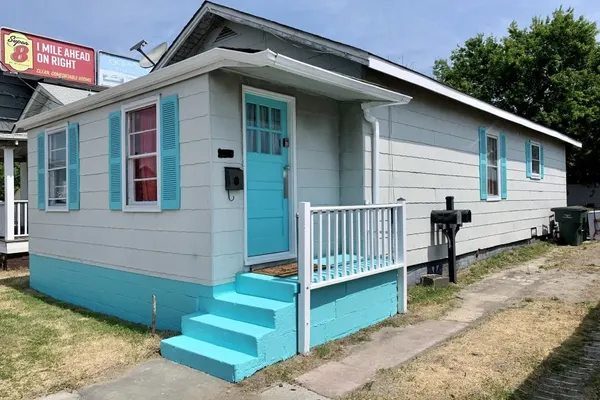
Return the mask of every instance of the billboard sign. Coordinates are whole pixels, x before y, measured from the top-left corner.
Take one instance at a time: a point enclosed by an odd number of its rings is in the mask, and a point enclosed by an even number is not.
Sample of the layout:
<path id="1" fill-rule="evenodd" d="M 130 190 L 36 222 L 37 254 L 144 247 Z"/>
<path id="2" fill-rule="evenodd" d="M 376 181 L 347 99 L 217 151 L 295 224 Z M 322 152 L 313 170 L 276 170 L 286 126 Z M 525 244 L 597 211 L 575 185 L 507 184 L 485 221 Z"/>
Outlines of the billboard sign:
<path id="1" fill-rule="evenodd" d="M 97 85 L 112 87 L 146 75 L 150 70 L 142 68 L 137 60 L 108 53 L 99 51 L 97 56 L 98 62 Z"/>
<path id="2" fill-rule="evenodd" d="M 9 29 L 3 27 L 0 31 L 0 40 L 1 68 L 8 71 L 70 81 L 85 84 L 95 85 L 95 51 L 90 48 Z"/>

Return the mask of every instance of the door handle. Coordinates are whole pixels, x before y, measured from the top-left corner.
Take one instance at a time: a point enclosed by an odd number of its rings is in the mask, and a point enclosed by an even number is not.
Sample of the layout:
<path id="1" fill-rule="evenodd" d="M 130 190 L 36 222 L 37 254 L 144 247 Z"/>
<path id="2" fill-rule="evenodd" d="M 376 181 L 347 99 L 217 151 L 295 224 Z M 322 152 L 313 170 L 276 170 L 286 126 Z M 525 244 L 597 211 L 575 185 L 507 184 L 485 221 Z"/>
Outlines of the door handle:
<path id="1" fill-rule="evenodd" d="M 285 165 L 283 169 L 283 197 L 284 199 L 288 199 L 288 178 L 289 174 L 288 172 L 290 168 L 289 165 Z"/>

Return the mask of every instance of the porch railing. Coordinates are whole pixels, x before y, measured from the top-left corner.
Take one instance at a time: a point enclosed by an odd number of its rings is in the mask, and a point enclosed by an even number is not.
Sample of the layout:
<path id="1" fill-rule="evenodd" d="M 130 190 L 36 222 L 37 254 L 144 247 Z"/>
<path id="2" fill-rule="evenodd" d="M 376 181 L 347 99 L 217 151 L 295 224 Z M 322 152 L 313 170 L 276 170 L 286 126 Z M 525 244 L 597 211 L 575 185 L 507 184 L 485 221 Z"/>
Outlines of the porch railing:
<path id="1" fill-rule="evenodd" d="M 28 200 L 14 200 L 15 214 L 14 221 L 15 225 L 15 238 L 21 237 L 28 236 Z"/>
<path id="2" fill-rule="evenodd" d="M 28 200 L 14 200 L 14 216 L 13 220 L 14 238 L 22 238 L 28 236 Z M 6 237 L 7 229 L 11 229 L 7 225 L 5 209 L 5 203 L 0 201 L 0 237 Z"/>
<path id="3" fill-rule="evenodd" d="M 303 202 L 299 204 L 298 223 L 298 277 L 300 285 L 298 317 L 298 326 L 299 332 L 298 349 L 300 353 L 307 353 L 310 348 L 310 303 L 311 291 L 327 286 L 393 270 L 398 270 L 398 312 L 406 311 L 406 270 L 405 266 L 406 254 L 406 207 L 404 202 L 396 204 L 330 207 L 313 207 L 307 202 Z"/>

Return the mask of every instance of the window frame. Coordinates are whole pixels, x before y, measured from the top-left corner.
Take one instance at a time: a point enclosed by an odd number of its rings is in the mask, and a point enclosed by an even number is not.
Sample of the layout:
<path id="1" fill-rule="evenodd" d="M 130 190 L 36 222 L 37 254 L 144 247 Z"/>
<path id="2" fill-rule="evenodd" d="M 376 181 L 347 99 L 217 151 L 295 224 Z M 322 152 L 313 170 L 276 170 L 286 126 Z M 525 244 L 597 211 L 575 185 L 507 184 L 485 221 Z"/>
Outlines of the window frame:
<path id="1" fill-rule="evenodd" d="M 541 180 L 541 170 L 542 166 L 541 161 L 541 146 L 540 142 L 530 141 L 529 146 L 530 157 L 529 164 L 530 162 L 529 168 L 530 166 L 531 175 L 530 179 L 535 180 Z M 534 173 L 533 168 L 533 160 L 534 162 L 533 153 L 533 148 L 534 146 L 538 148 L 538 159 L 537 159 L 539 167 L 538 169 L 538 173 Z"/>
<path id="2" fill-rule="evenodd" d="M 162 180 L 161 161 L 161 138 L 162 130 L 160 124 L 161 119 L 160 100 L 158 95 L 125 104 L 121 106 L 121 178 L 122 208 L 123 212 L 162 212 L 161 197 L 161 184 Z M 129 156 L 128 151 L 129 139 L 127 129 L 127 113 L 132 112 L 146 108 L 151 106 L 156 106 L 156 138 L 157 182 L 157 201 L 146 204 L 142 202 L 128 204 L 128 198 L 133 197 L 134 185 L 130 184 L 130 174 L 132 176 L 128 171 Z"/>
<path id="3" fill-rule="evenodd" d="M 500 160 L 501 162 L 500 151 L 500 139 L 498 135 L 486 133 L 486 188 L 490 177 L 488 171 L 490 164 L 488 156 L 488 149 L 489 147 L 487 142 L 488 138 L 493 138 L 496 142 L 496 153 L 497 157 L 495 166 L 497 173 L 497 189 L 498 194 L 494 195 L 490 194 L 488 189 L 487 197 L 487 201 L 495 202 L 501 200 L 502 187 L 501 178 L 501 167 Z"/>
<path id="4" fill-rule="evenodd" d="M 69 212 L 69 136 L 68 132 L 69 126 L 68 122 L 63 124 L 51 127 L 45 130 L 45 166 L 44 164 L 45 172 L 45 211 L 50 212 Z M 49 159 L 50 154 L 49 139 L 51 135 L 65 131 L 65 160 L 66 182 L 66 190 L 65 205 L 63 206 L 50 205 L 50 195 L 49 185 L 50 181 Z"/>

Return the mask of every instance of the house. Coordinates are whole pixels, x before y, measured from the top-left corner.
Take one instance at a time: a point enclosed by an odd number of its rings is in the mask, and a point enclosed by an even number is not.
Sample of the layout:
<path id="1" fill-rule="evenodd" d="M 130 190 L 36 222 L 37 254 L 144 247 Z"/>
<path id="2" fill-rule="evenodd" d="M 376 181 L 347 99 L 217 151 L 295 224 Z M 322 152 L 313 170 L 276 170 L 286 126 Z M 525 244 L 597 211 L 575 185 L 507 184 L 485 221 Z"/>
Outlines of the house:
<path id="1" fill-rule="evenodd" d="M 0 254 L 20 254 L 27 253 L 29 248 L 28 237 L 28 187 L 27 134 L 11 132 L 12 129 L 0 134 L 4 178 L 5 196 L 4 201 L 0 203 Z M 86 97 L 95 92 L 40 82 L 30 96 L 22 96 L 28 99 L 20 113 L 18 120 L 22 120 L 38 114 L 73 102 Z M 19 163 L 19 190 L 15 191 L 15 164 Z"/>
<path id="2" fill-rule="evenodd" d="M 149 75 L 19 122 L 18 129 L 29 132 L 28 151 L 34 173 L 29 176 L 31 287 L 53 297 L 134 322 L 150 325 L 155 296 L 157 328 L 181 331 L 181 335 L 162 341 L 160 350 L 165 357 L 231 381 L 239 381 L 263 367 L 330 340 L 345 336 L 406 309 L 406 288 L 418 269 L 446 258 L 446 249 L 441 232 L 430 223 L 430 211 L 443 207 L 445 196 L 454 195 L 458 208 L 473 210 L 473 223 L 461 230 L 456 251 L 462 256 L 521 243 L 547 231 L 552 207 L 566 205 L 565 146 L 582 144 L 564 135 L 496 108 L 365 51 L 206 1 Z M 60 163 L 68 178 L 65 192 L 56 197 L 46 160 L 63 137 L 68 150 Z M 280 278 L 255 273 L 263 266 L 297 262 L 298 277 Z"/>

